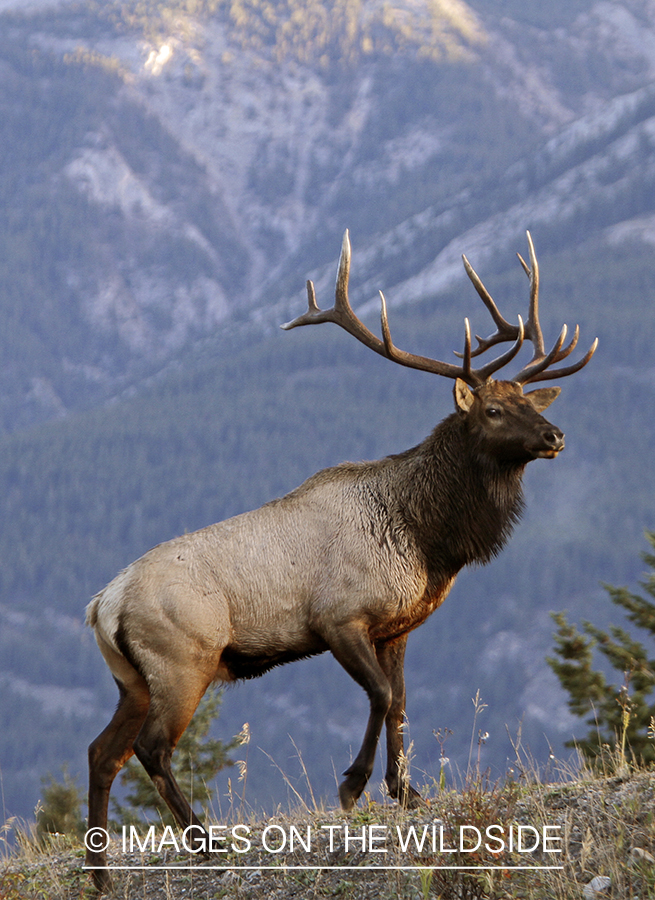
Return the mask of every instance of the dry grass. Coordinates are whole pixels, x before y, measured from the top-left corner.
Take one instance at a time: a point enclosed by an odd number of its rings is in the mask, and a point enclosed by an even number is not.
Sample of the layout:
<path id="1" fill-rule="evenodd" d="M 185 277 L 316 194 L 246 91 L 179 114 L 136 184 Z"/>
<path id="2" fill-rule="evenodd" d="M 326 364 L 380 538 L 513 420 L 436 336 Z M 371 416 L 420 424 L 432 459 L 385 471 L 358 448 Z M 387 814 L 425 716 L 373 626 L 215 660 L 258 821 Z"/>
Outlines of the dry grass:
<path id="1" fill-rule="evenodd" d="M 162 898 L 286 900 L 292 898 L 439 898 L 450 900 L 520 898 L 527 900 L 578 900 L 593 877 L 603 875 L 611 880 L 610 890 L 593 896 L 655 898 L 655 772 L 624 770 L 622 775 L 584 773 L 575 779 L 545 784 L 526 778 L 493 785 L 476 773 L 457 791 L 433 784 L 425 808 L 405 812 L 389 801 L 374 802 L 368 796 L 352 814 L 306 806 L 265 820 L 241 819 L 228 826 L 227 845 L 207 859 L 176 853 L 173 843 L 142 852 L 123 853 L 119 836 L 114 836 L 108 853 L 114 876 L 114 897 L 135 900 Z M 69 900 L 95 896 L 88 874 L 83 868 L 83 846 L 63 836 L 53 836 L 47 846 L 40 845 L 32 829 L 18 830 L 18 846 L 0 862 L 0 900 Z M 561 835 L 560 854 L 544 852 L 543 840 L 534 853 L 519 853 L 496 840 L 503 826 L 506 839 L 510 825 L 523 827 L 530 840 L 547 825 L 549 836 Z M 441 852 L 439 844 L 442 827 L 444 851 L 456 848 L 460 825 L 468 839 L 477 827 L 489 845 L 474 852 Z M 167 834 L 159 827 L 155 831 L 156 844 Z M 426 836 L 421 850 L 412 836 L 412 827 L 418 839 Z M 477 867 L 469 870 L 438 868 L 463 865 Z M 228 829 L 239 823 L 244 828 L 232 834 Z M 251 847 L 244 851 L 246 826 Z M 304 848 L 309 830 L 311 850 Z"/>
<path id="2" fill-rule="evenodd" d="M 306 774 L 310 804 L 296 793 L 297 807 L 264 819 L 249 812 L 243 800 L 247 775 L 247 757 L 240 767 L 241 796 L 230 786 L 227 818 L 207 817 L 219 840 L 206 858 L 184 850 L 182 834 L 161 825 L 139 831 L 139 842 L 129 846 L 129 828 L 111 834 L 108 854 L 114 885 L 111 897 L 129 900 L 233 898 L 237 900 L 278 900 L 343 897 L 353 900 L 388 900 L 392 898 L 458 900 L 601 900 L 605 897 L 655 900 L 655 770 L 640 767 L 626 757 L 625 742 L 616 741 L 616 751 L 606 747 L 594 770 L 582 766 L 575 772 L 551 762 L 551 778 L 540 778 L 521 745 L 520 735 L 513 744 L 516 762 L 510 778 L 493 784 L 480 771 L 480 750 L 486 736 L 477 731 L 477 757 L 472 739 L 467 773 L 457 788 L 447 786 L 443 764 L 440 777 L 421 787 L 426 803 L 418 810 L 405 810 L 382 795 L 378 803 L 367 793 L 351 814 L 317 805 Z M 0 829 L 0 900 L 70 900 L 97 896 L 85 867 L 82 841 L 59 834 L 40 839 L 35 827 L 13 822 Z M 448 731 L 435 733 L 444 763 Z M 484 705 L 478 695 L 475 699 L 474 731 Z M 404 777 L 409 778 L 412 742 L 403 761 Z"/>

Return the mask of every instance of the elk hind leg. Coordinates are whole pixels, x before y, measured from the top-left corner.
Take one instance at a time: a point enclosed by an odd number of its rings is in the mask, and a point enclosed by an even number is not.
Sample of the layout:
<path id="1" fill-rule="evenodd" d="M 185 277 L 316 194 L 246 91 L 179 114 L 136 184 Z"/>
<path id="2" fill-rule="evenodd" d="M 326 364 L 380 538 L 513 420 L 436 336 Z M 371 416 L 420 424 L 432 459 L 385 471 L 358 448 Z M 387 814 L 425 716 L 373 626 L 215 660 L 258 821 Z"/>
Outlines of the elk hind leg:
<path id="1" fill-rule="evenodd" d="M 209 683 L 209 679 L 200 678 L 197 673 L 187 673 L 186 679 L 180 672 L 174 684 L 158 685 L 150 684 L 151 700 L 150 708 L 140 731 L 134 742 L 134 751 L 143 766 L 180 827 L 184 829 L 194 826 L 193 839 L 190 843 L 199 845 L 207 840 L 206 832 L 178 785 L 171 768 L 171 757 L 179 739 L 188 725 Z"/>
<path id="2" fill-rule="evenodd" d="M 106 845 L 105 837 L 107 829 L 108 805 L 110 790 L 116 776 L 124 764 L 133 754 L 133 742 L 147 716 L 150 700 L 146 682 L 132 669 L 123 682 L 116 677 L 120 695 L 116 711 L 109 724 L 91 744 L 88 751 L 89 771 L 88 815 L 86 866 L 93 867 L 93 880 L 98 890 L 107 891 L 111 889 L 111 878 L 107 870 Z"/>

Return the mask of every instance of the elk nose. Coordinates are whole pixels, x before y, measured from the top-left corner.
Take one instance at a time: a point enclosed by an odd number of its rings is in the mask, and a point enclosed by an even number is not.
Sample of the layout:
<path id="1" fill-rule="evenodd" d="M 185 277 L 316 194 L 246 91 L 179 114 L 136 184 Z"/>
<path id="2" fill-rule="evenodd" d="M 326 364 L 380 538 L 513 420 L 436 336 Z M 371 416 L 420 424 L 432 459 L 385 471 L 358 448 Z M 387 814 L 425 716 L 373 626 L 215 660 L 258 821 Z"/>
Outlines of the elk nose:
<path id="1" fill-rule="evenodd" d="M 564 446 L 564 434 L 558 427 L 551 426 L 545 430 L 542 436 L 544 440 L 553 450 L 560 451 Z"/>

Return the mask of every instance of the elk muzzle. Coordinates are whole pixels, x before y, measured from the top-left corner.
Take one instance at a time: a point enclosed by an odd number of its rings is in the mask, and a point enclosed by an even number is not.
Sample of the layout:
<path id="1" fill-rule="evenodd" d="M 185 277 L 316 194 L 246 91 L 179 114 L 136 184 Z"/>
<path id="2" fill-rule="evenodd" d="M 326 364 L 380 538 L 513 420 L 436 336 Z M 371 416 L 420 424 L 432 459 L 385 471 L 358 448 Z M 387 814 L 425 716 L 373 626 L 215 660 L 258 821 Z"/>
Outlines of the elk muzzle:
<path id="1" fill-rule="evenodd" d="M 554 459 L 565 446 L 564 433 L 558 428 L 546 422 L 538 439 L 532 444 L 527 449 L 533 454 L 534 458 L 543 458 Z"/>

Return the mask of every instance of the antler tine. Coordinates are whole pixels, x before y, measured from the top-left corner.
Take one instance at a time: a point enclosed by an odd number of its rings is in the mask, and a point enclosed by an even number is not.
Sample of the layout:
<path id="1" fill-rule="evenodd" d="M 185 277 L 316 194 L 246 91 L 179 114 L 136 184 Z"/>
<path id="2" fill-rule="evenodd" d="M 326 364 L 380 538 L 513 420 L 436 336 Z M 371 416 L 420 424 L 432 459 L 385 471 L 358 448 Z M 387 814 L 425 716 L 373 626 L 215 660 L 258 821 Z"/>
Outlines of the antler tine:
<path id="1" fill-rule="evenodd" d="M 548 369 L 540 364 L 538 368 L 530 370 L 533 367 L 528 367 L 512 380 L 524 384 L 564 377 L 574 373 L 585 367 L 596 351 L 598 344 L 598 338 L 596 338 L 583 358 L 576 363 L 566 367 L 562 367 L 558 369 Z M 551 362 L 564 358 L 569 353 L 563 352 L 555 360 L 551 360 Z"/>
<path id="2" fill-rule="evenodd" d="M 529 230 L 527 234 L 529 250 L 530 265 L 526 264 L 520 254 L 517 255 L 522 266 L 530 280 L 530 308 L 528 322 L 526 326 L 526 335 L 531 341 L 535 349 L 533 358 L 530 363 L 515 376 L 514 381 L 521 384 L 564 377 L 578 371 L 589 362 L 595 351 L 598 343 L 597 338 L 587 353 L 578 363 L 557 369 L 548 369 L 553 365 L 568 357 L 577 345 L 579 336 L 579 326 L 576 325 L 572 339 L 563 350 L 562 345 L 566 337 L 568 326 L 564 325 L 556 342 L 550 352 L 546 355 L 543 335 L 539 320 L 538 296 L 539 286 L 539 270 L 533 243 Z"/>
<path id="3" fill-rule="evenodd" d="M 348 296 L 348 291 L 351 257 L 351 247 L 348 228 L 346 229 L 342 239 L 342 245 L 339 260 L 335 288 L 335 310 L 343 311 L 346 315 L 350 312 L 352 314 Z"/>
<path id="4" fill-rule="evenodd" d="M 489 380 L 490 376 L 511 361 L 518 353 L 522 346 L 525 336 L 525 330 L 522 318 L 519 314 L 518 319 L 519 325 L 515 327 L 516 335 L 516 342 L 506 352 L 475 371 L 483 381 Z"/>
<path id="5" fill-rule="evenodd" d="M 491 296 L 465 255 L 462 258 L 465 269 L 478 294 L 489 311 L 497 327 L 497 331 L 485 339 L 477 335 L 478 347 L 471 353 L 470 344 L 470 331 L 467 319 L 468 346 L 469 358 L 468 367 L 470 371 L 470 357 L 479 355 L 494 345 L 511 340 L 515 342 L 508 351 L 474 372 L 483 381 L 488 379 L 492 374 L 514 358 L 521 348 L 527 331 L 520 316 L 518 326 L 512 325 L 503 317 Z M 456 353 L 457 356 L 464 357 L 464 354 Z"/>
<path id="6" fill-rule="evenodd" d="M 375 352 L 385 355 L 384 345 L 357 317 L 352 310 L 348 297 L 348 289 L 351 253 L 351 248 L 348 230 L 346 230 L 343 237 L 335 288 L 335 302 L 333 308 L 326 310 L 321 310 L 317 304 L 313 282 L 307 280 L 308 309 L 306 313 L 287 323 L 281 325 L 281 329 L 288 330 L 300 326 L 310 324 L 319 324 L 325 322 L 332 322 L 343 328 Z"/>
<path id="7" fill-rule="evenodd" d="M 334 306 L 328 310 L 321 310 L 316 303 L 314 287 L 312 281 L 307 281 L 308 305 L 307 312 L 293 320 L 280 326 L 285 330 L 304 325 L 331 322 L 337 324 L 375 352 L 404 366 L 452 378 L 463 378 L 471 387 L 476 387 L 484 381 L 470 366 L 470 335 L 468 339 L 469 359 L 468 365 L 462 366 L 447 363 L 401 350 L 394 345 L 391 337 L 384 295 L 380 291 L 381 305 L 381 324 L 383 340 L 375 336 L 357 317 L 351 308 L 348 296 L 348 287 L 351 253 L 348 231 L 346 230 L 343 240 L 336 282 Z"/>
<path id="8" fill-rule="evenodd" d="M 307 280 L 306 284 L 308 299 L 308 315 L 313 315 L 320 314 L 321 311 L 317 305 L 314 285 L 311 280 Z M 287 329 L 294 327 L 293 323 L 288 323 L 280 327 Z"/>
<path id="9" fill-rule="evenodd" d="M 568 330 L 566 325 L 563 325 L 560 333 L 552 349 L 548 354 L 544 354 L 537 358 L 536 351 L 532 361 L 521 370 L 512 380 L 518 383 L 526 383 L 533 380 L 538 380 L 536 376 L 543 372 L 551 365 L 566 355 L 566 351 L 563 355 L 560 352 Z"/>
<path id="10" fill-rule="evenodd" d="M 467 274 L 478 294 L 489 311 L 497 327 L 497 331 L 485 339 L 477 335 L 478 347 L 472 352 L 472 356 L 477 356 L 496 344 L 509 340 L 515 340 L 518 335 L 518 328 L 510 324 L 501 314 L 488 291 L 465 255 L 461 257 Z"/>
<path id="11" fill-rule="evenodd" d="M 470 349 L 470 330 L 467 319 L 465 322 L 466 338 L 465 342 L 464 365 L 460 366 L 451 364 L 401 350 L 394 345 L 392 340 L 388 321 L 385 297 L 380 290 L 381 308 L 381 325 L 386 356 L 397 363 L 420 370 L 453 378 L 460 378 L 473 387 L 479 386 L 485 379 L 479 376 L 477 370 L 472 370 L 470 363 L 471 354 Z"/>
<path id="12" fill-rule="evenodd" d="M 525 328 L 526 336 L 532 343 L 535 348 L 533 362 L 544 357 L 545 349 L 542 331 L 539 320 L 539 268 L 531 235 L 528 230 L 526 234 L 528 242 L 530 265 L 526 263 L 520 253 L 516 254 L 530 282 L 530 295 L 528 319 Z"/>
<path id="13" fill-rule="evenodd" d="M 468 317 L 465 317 L 464 321 L 465 327 L 465 343 L 463 357 L 463 368 L 466 373 L 471 374 L 471 360 L 472 356 L 471 345 L 471 334 L 470 323 Z"/>

